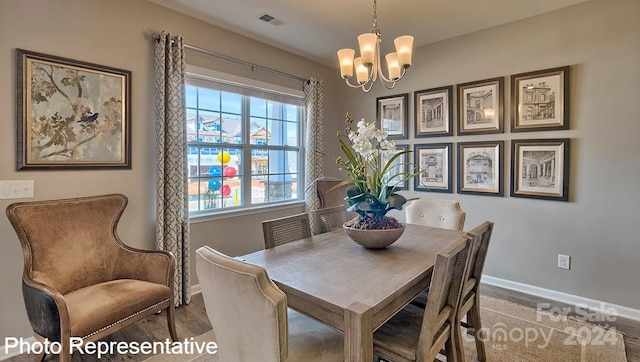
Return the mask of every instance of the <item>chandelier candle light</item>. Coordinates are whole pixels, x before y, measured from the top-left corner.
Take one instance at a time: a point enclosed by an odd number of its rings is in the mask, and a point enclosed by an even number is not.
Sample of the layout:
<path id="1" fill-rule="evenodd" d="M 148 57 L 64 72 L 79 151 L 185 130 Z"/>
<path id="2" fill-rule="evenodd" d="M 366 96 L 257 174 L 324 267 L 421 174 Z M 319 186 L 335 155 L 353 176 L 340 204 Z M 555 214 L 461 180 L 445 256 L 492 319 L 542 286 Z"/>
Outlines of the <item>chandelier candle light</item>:
<path id="1" fill-rule="evenodd" d="M 407 68 L 411 65 L 412 51 L 414 38 L 408 35 L 400 36 L 394 40 L 396 52 L 389 53 L 385 56 L 388 72 L 388 79 L 383 73 L 381 67 L 381 57 L 380 53 L 381 33 L 377 23 L 377 0 L 373 1 L 373 28 L 370 33 L 361 34 L 358 38 L 360 52 L 360 56 L 354 59 L 355 54 L 355 50 L 351 49 L 342 49 L 337 52 L 340 65 L 341 76 L 349 87 L 360 88 L 365 92 L 368 92 L 379 77 L 381 82 L 385 88 L 391 89 L 395 86 L 396 82 L 403 78 Z M 357 84 L 352 84 L 349 80 L 353 75 L 355 67 Z"/>

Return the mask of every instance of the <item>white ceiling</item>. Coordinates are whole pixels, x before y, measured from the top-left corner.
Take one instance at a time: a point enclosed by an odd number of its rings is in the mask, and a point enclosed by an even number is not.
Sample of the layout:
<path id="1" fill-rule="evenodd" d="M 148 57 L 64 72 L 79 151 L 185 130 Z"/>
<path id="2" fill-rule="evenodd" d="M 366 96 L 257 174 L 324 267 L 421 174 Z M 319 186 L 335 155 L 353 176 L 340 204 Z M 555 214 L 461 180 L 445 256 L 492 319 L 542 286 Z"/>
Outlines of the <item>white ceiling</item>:
<path id="1" fill-rule="evenodd" d="M 341 48 L 357 48 L 356 36 L 372 29 L 373 0 L 160 0 L 150 1 L 259 41 L 288 51 L 333 67 L 338 65 L 336 51 Z M 378 25 L 382 33 L 383 52 L 389 52 L 394 38 L 401 35 L 411 35 L 415 37 L 414 47 L 420 46 L 537 15 L 589 0 L 380 0 L 377 5 Z M 283 23 L 276 27 L 257 18 L 266 13 Z"/>

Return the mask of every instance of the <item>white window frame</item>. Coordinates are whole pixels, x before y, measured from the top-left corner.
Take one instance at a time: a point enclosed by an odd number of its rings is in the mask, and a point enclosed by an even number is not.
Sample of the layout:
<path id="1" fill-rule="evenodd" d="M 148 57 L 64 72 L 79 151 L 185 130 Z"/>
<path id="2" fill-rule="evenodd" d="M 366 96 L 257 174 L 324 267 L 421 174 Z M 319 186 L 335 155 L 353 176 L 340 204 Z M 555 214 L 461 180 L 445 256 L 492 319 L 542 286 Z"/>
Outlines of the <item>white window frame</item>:
<path id="1" fill-rule="evenodd" d="M 247 143 L 243 144 L 243 173 L 244 177 L 242 190 L 245 204 L 239 207 L 202 210 L 189 213 L 191 222 L 200 222 L 231 217 L 291 208 L 297 208 L 304 205 L 304 192 L 306 188 L 304 171 L 305 153 L 304 140 L 305 124 L 304 109 L 302 109 L 302 116 L 300 120 L 298 139 L 299 143 L 298 163 L 297 198 L 289 200 L 274 202 L 251 204 L 251 146 L 260 146 Z M 233 75 L 191 65 L 187 65 L 186 76 L 220 83 L 224 83 L 244 88 L 249 88 L 296 98 L 305 99 L 303 91 Z M 244 137 L 245 142 L 249 142 L 247 135 L 249 131 L 247 127 L 243 127 Z"/>

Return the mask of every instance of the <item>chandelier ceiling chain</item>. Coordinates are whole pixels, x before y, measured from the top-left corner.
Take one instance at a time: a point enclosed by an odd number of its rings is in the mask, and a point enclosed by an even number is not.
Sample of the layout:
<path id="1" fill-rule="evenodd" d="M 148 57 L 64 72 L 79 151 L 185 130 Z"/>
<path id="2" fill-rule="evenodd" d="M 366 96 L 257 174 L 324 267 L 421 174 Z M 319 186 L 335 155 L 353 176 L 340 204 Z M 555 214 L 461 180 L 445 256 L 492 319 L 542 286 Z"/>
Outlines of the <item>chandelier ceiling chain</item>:
<path id="1" fill-rule="evenodd" d="M 387 65 L 388 77 L 386 77 L 382 71 L 381 64 L 380 46 L 381 42 L 381 32 L 378 27 L 377 16 L 377 0 L 373 0 L 373 28 L 370 33 L 361 34 L 358 38 L 360 56 L 355 58 L 355 50 L 351 49 L 342 49 L 337 52 L 340 65 L 341 76 L 349 87 L 360 88 L 365 92 L 370 91 L 373 85 L 378 78 L 384 87 L 388 89 L 395 87 L 396 82 L 404 77 L 406 70 L 411 64 L 411 60 L 413 43 L 414 37 L 406 35 L 398 37 L 394 41 L 396 52 L 389 53 L 385 57 Z M 349 79 L 353 76 L 354 68 L 356 73 L 356 84 L 351 83 Z"/>

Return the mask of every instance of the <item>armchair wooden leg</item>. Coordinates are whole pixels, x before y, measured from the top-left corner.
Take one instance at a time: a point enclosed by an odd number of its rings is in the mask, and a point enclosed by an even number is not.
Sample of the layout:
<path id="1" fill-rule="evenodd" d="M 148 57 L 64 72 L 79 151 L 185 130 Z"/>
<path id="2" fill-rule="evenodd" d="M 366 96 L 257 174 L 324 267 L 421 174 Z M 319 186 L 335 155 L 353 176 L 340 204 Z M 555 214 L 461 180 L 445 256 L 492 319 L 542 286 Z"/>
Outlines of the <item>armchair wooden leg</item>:
<path id="1" fill-rule="evenodd" d="M 169 307 L 167 309 L 167 320 L 169 332 L 171 337 L 172 341 L 177 342 L 178 340 L 175 324 L 175 307 L 173 303 L 171 303 Z"/>

